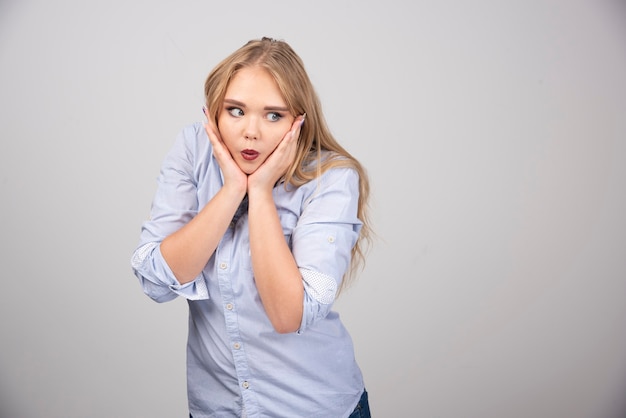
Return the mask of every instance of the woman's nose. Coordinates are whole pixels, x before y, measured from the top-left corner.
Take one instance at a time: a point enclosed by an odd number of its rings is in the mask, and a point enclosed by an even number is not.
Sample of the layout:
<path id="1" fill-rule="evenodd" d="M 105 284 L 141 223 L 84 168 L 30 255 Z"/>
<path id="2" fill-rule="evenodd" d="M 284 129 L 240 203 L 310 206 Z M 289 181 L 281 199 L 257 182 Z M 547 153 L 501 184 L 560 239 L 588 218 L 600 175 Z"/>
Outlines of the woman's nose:
<path id="1" fill-rule="evenodd" d="M 248 118 L 247 124 L 245 125 L 244 138 L 250 140 L 254 140 L 258 139 L 259 135 L 259 131 L 258 122 L 257 118 L 253 117 L 249 117 L 251 118 Z"/>

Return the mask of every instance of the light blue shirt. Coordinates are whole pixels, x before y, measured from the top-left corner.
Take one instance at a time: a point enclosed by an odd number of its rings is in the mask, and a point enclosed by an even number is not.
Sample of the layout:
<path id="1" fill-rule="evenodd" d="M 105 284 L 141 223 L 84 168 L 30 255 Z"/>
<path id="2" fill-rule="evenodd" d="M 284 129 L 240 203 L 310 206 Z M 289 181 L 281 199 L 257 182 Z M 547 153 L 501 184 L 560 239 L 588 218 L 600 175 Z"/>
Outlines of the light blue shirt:
<path id="1" fill-rule="evenodd" d="M 335 168 L 328 170 L 319 178 L 296 188 L 285 189 L 282 183 L 274 188 L 273 195 L 285 236 L 301 273 L 305 291 L 301 324 L 297 333 L 278 334 L 268 319 L 256 288 L 251 264 L 247 212 L 232 222 L 200 275 L 191 282 L 180 285 L 160 252 L 160 241 L 190 221 L 223 186 L 223 178 L 203 126 L 199 123 L 187 127 L 182 131 L 163 163 L 152 207 L 151 218 L 143 224 L 139 244 L 132 257 L 132 267 L 145 293 L 159 303 L 181 296 L 187 299 L 190 313 L 187 352 L 187 369 L 189 409 L 194 418 L 211 417 L 238 417 L 245 413 L 250 418 L 300 418 L 305 417 L 340 418 L 350 416 L 364 389 L 362 374 L 355 360 L 351 338 L 332 307 L 338 288 L 349 265 L 351 253 L 362 224 L 357 217 L 358 173 L 351 168 Z"/>

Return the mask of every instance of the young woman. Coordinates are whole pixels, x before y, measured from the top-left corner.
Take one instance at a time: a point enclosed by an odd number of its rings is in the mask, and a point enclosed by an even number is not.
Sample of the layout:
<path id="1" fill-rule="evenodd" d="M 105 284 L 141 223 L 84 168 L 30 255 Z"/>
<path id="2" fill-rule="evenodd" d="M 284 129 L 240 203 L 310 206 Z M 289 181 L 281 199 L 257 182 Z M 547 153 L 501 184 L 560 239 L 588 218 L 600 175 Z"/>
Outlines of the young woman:
<path id="1" fill-rule="evenodd" d="M 188 300 L 190 314 L 187 359 L 189 410 L 193 418 L 208 417 L 321 417 L 325 418 L 370 417 L 363 377 L 355 359 L 351 338 L 332 307 L 338 293 L 362 261 L 370 230 L 367 220 L 368 180 L 364 169 L 332 136 L 323 117 L 320 104 L 300 58 L 286 42 L 266 38 L 250 41 L 219 64 L 208 76 L 205 85 L 207 123 L 191 125 L 182 131 L 162 166 L 150 219 L 143 224 L 140 242 L 132 257 L 132 267 L 146 294 L 160 303 L 181 296 Z"/>

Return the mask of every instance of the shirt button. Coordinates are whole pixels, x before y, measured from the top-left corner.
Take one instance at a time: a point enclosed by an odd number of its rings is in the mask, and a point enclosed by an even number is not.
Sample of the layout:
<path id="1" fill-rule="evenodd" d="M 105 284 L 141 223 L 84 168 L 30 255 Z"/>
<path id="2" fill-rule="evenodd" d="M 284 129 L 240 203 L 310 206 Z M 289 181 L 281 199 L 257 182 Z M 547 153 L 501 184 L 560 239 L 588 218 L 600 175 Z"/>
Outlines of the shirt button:
<path id="1" fill-rule="evenodd" d="M 223 262 L 221 262 L 219 267 L 224 270 L 225 269 L 228 267 L 227 263 Z"/>
<path id="2" fill-rule="evenodd" d="M 328 242 L 330 243 L 334 243 L 335 241 L 335 237 L 333 236 L 329 236 L 328 238 Z"/>
<path id="3" fill-rule="evenodd" d="M 226 305 L 226 309 L 228 310 L 232 310 L 233 308 L 233 304 L 231 303 L 227 303 Z"/>
<path id="4" fill-rule="evenodd" d="M 238 348 L 239 350 L 241 346 L 240 343 L 234 343 L 233 345 L 234 349 L 238 350 Z"/>
<path id="5" fill-rule="evenodd" d="M 246 381 L 245 380 L 242 384 L 242 386 L 244 389 L 248 389 L 249 387 L 249 383 Z"/>

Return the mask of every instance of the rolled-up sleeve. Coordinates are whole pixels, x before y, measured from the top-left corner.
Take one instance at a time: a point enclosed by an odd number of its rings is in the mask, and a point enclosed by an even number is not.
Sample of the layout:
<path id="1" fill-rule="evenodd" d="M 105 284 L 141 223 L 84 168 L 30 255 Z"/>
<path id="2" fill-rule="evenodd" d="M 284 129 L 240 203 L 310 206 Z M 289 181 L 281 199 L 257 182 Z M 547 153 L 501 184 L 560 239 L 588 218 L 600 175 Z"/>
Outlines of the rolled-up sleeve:
<path id="1" fill-rule="evenodd" d="M 358 217 L 359 177 L 355 170 L 347 168 L 333 168 L 323 174 L 309 199 L 292 234 L 292 252 L 302 275 L 305 291 L 303 316 L 299 332 L 302 332 L 317 321 L 326 317 L 331 308 L 344 276 L 350 265 L 352 249 L 356 243 L 362 224 Z"/>
<path id="2" fill-rule="evenodd" d="M 197 185 L 195 171 L 196 144 L 195 137 L 198 133 L 193 127 L 187 127 L 177 138 L 173 147 L 163 162 L 157 182 L 157 190 L 152 205 L 150 220 L 143 222 L 139 244 L 131 257 L 131 266 L 145 293 L 157 302 L 165 302 L 180 296 L 193 300 L 205 299 L 209 297 L 205 279 L 202 273 L 192 281 L 182 285 L 178 282 L 159 249 L 162 240 L 190 221 L 198 213 Z"/>

